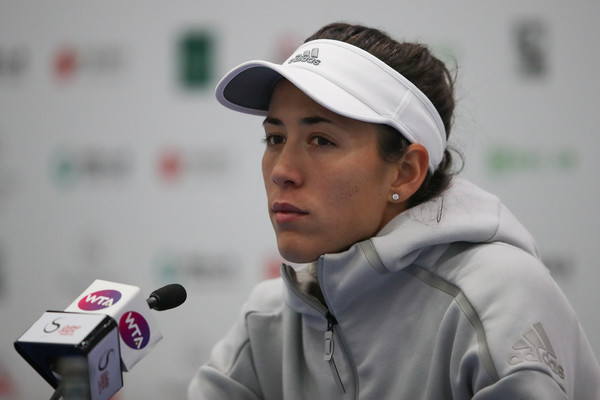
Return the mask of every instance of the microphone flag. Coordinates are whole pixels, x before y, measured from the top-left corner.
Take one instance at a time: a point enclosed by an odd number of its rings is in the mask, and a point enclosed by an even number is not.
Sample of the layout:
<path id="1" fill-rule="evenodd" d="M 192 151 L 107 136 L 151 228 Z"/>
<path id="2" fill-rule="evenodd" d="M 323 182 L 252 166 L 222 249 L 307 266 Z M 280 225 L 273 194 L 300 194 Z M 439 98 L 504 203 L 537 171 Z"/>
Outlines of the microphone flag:
<path id="1" fill-rule="evenodd" d="M 46 311 L 14 344 L 16 350 L 52 387 L 57 388 L 62 380 L 60 363 L 70 358 L 82 359 L 85 366 L 91 398 L 95 400 L 109 400 L 123 385 L 121 365 L 119 354 L 119 339 L 117 323 L 109 316 L 100 314 L 89 314 L 55 311 Z"/>
<path id="2" fill-rule="evenodd" d="M 145 298 L 138 287 L 134 286 L 97 279 L 72 303 L 64 310 L 68 312 L 103 314 L 113 318 L 117 322 L 120 340 L 121 361 L 124 371 L 128 371 L 139 361 L 148 354 L 158 341 L 162 340 L 162 335 L 154 318 Z"/>

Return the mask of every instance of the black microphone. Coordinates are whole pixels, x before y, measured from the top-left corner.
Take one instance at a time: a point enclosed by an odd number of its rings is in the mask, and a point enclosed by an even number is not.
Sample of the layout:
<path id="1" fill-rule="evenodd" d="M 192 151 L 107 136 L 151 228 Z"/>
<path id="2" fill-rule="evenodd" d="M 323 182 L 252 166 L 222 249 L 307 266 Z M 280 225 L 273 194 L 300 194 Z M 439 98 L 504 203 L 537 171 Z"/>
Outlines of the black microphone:
<path id="1" fill-rule="evenodd" d="M 168 310 L 177 307 L 183 303 L 184 303 L 187 298 L 187 293 L 184 287 L 179 284 L 169 284 L 152 292 L 149 298 L 146 300 L 150 308 L 159 311 Z"/>

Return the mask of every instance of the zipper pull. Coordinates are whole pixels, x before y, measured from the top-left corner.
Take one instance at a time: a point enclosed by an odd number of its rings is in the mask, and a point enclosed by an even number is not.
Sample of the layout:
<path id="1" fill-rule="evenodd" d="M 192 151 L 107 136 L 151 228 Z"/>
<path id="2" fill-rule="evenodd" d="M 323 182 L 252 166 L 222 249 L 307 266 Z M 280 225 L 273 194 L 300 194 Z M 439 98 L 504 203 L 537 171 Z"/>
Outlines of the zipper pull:
<path id="1" fill-rule="evenodd" d="M 324 335 L 325 352 L 324 353 L 324 361 L 331 361 L 334 351 L 333 326 L 338 323 L 334 316 L 328 311 L 326 315 L 327 323 L 327 329 Z"/>
<path id="2" fill-rule="evenodd" d="M 333 315 L 328 311 L 326 315 L 327 321 L 327 329 L 324 335 L 325 352 L 324 353 L 324 361 L 328 362 L 333 375 L 335 381 L 340 390 L 344 393 L 346 392 L 345 388 L 343 384 L 338 370 L 334 358 L 333 360 L 334 346 L 333 328 L 337 323 L 337 321 Z"/>
<path id="3" fill-rule="evenodd" d="M 333 336 L 333 331 L 328 328 L 324 335 L 325 342 L 325 346 L 324 361 L 330 362 L 332 358 L 334 349 Z"/>

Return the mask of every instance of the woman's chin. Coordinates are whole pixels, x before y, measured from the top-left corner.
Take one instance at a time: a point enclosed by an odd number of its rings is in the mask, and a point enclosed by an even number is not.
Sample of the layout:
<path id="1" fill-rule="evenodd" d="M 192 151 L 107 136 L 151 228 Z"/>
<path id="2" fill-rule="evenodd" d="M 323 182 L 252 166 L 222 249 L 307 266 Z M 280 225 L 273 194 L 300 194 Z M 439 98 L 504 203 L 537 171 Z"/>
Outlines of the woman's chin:
<path id="1" fill-rule="evenodd" d="M 317 260 L 321 254 L 314 252 L 312 253 L 304 251 L 300 251 L 296 248 L 287 248 L 283 246 L 279 246 L 279 251 L 281 256 L 287 261 L 291 263 L 304 264 L 313 262 Z"/>

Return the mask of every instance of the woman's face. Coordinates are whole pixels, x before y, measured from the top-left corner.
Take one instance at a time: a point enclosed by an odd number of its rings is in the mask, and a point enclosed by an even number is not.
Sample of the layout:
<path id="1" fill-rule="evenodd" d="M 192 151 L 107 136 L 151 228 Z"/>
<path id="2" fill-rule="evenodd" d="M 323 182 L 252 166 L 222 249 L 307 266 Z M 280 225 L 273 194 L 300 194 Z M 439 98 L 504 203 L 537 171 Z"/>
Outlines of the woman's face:
<path id="1" fill-rule="evenodd" d="M 264 122 L 266 137 L 266 147 L 262 162 L 263 175 L 268 201 L 270 219 L 274 228 L 280 253 L 288 261 L 302 263 L 315 261 L 321 254 L 341 252 L 355 243 L 373 236 L 392 218 L 401 210 L 391 200 L 393 182 L 397 179 L 398 173 L 396 165 L 383 160 L 378 153 L 376 125 L 343 117 L 326 109 L 315 102 L 286 80 L 282 80 L 277 85 L 273 93 L 267 117 Z"/>

